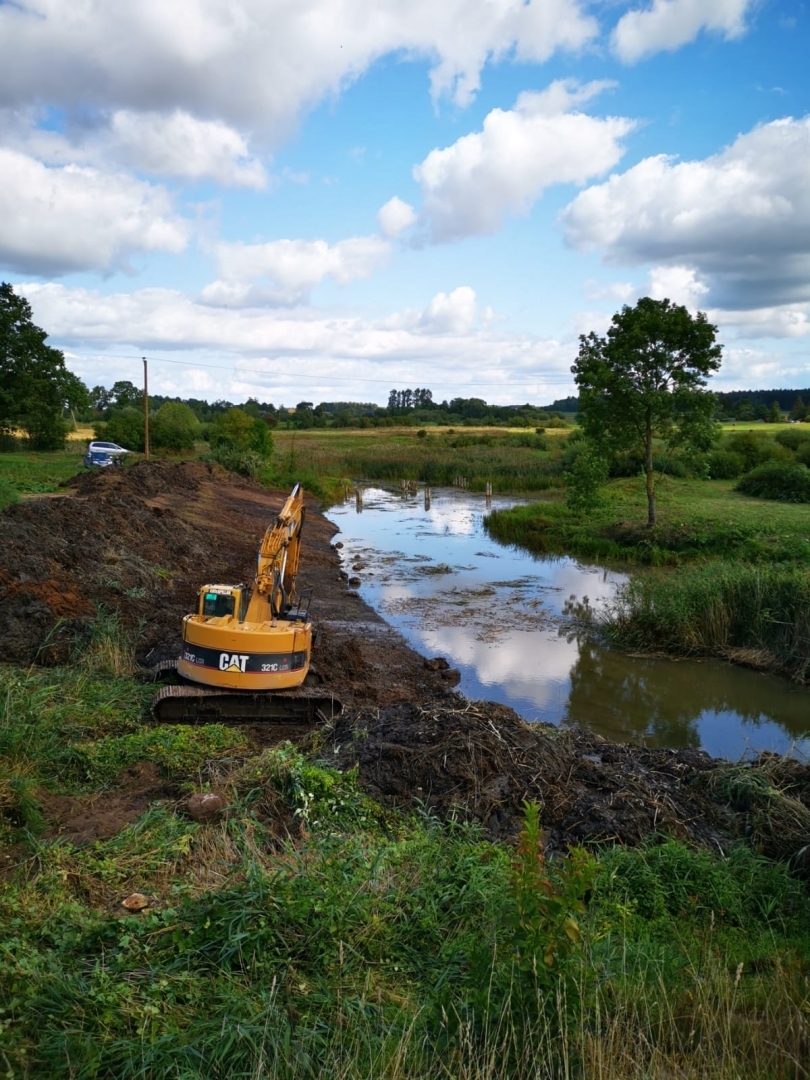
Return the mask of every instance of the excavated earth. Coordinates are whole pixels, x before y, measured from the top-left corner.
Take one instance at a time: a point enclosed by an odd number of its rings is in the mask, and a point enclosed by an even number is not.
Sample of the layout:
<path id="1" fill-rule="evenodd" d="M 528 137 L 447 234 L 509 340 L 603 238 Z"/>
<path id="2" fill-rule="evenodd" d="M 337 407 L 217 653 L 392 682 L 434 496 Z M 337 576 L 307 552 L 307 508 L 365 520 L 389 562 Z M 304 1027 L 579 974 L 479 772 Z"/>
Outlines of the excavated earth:
<path id="1" fill-rule="evenodd" d="M 491 838 L 512 838 L 519 827 L 524 799 L 539 799 L 550 845 L 561 849 L 570 843 L 607 842 L 637 843 L 654 833 L 669 834 L 724 851 L 739 824 L 733 808 L 713 794 L 712 776 L 722 766 L 700 751 L 641 748 L 607 742 L 586 732 L 525 723 L 510 708 L 464 698 L 349 588 L 334 541 L 337 528 L 308 503 L 298 587 L 313 589 L 312 620 L 319 629 L 312 660 L 324 687 L 344 704 L 344 712 L 316 737 L 319 747 L 344 766 L 358 765 L 362 785 L 381 800 L 400 806 L 419 804 L 443 818 L 457 813 L 479 821 Z M 178 654 L 182 617 L 193 608 L 198 587 L 205 582 L 251 581 L 259 540 L 287 493 L 267 490 L 204 463 L 142 462 L 131 467 L 85 473 L 67 482 L 63 498 L 30 498 L 0 514 L 0 638 L 6 664 L 68 664 L 102 612 L 117 612 L 125 628 L 137 638 L 137 660 L 146 667 Z M 42 803 L 56 833 L 78 842 L 111 835 L 157 799 L 177 799 L 149 764 L 121 776 L 117 790 L 100 800 L 48 796 Z M 253 725 L 248 731 L 258 745 L 272 740 L 272 734 Z M 810 768 L 796 781 L 810 807 Z"/>

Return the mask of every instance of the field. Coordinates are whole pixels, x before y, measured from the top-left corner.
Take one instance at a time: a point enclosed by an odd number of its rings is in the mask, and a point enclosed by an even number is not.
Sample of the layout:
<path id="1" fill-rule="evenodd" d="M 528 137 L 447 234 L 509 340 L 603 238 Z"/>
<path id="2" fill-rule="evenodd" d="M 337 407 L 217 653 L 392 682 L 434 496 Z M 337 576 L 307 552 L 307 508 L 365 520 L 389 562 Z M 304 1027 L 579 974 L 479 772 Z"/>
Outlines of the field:
<path id="1" fill-rule="evenodd" d="M 745 767 L 715 763 L 694 751 L 636 750 L 524 724 L 507 709 L 455 700 L 408 649 L 370 631 L 376 616 L 344 590 L 327 523 L 311 512 L 309 569 L 325 610 L 317 667 L 347 708 L 340 720 L 292 745 L 242 727 L 156 727 L 147 720 L 153 685 L 142 680 L 136 658 L 173 646 L 202 564 L 227 578 L 250 564 L 258 522 L 267 518 L 264 493 L 197 463 L 158 463 L 85 476 L 63 498 L 26 500 L 3 515 L 3 641 L 20 649 L 18 664 L 0 666 L 0 1070 L 13 1078 L 230 1080 L 335 1076 L 341 1080 L 559 1080 L 810 1078 L 809 766 L 766 758 Z M 659 568 L 638 575 L 639 583 L 662 581 L 660 596 L 637 601 L 646 618 L 606 628 L 639 649 L 669 632 L 668 649 L 699 648 L 677 636 L 701 627 L 700 611 L 716 614 L 702 634 L 726 625 L 719 601 L 738 590 L 746 629 L 780 626 L 772 600 L 810 610 L 798 583 L 807 573 L 808 509 L 739 496 L 730 481 L 665 480 L 661 488 L 661 524 L 653 536 L 643 526 L 643 492 L 637 478 L 611 482 L 603 505 L 585 521 L 568 511 L 560 490 L 562 439 L 499 431 L 424 435 L 403 431 L 276 433 L 271 474 L 329 486 L 350 478 L 404 480 L 438 459 L 473 482 L 535 476 L 545 493 L 520 526 L 548 550 L 587 549 Z M 22 494 L 52 491 L 76 468 L 76 452 L 3 455 L 0 476 Z M 221 808 L 207 820 L 192 812 L 192 795 L 217 793 Z M 687 609 L 673 575 L 706 573 Z M 64 603 L 66 616 L 43 621 L 43 605 Z M 757 572 L 765 585 L 723 577 Z"/>

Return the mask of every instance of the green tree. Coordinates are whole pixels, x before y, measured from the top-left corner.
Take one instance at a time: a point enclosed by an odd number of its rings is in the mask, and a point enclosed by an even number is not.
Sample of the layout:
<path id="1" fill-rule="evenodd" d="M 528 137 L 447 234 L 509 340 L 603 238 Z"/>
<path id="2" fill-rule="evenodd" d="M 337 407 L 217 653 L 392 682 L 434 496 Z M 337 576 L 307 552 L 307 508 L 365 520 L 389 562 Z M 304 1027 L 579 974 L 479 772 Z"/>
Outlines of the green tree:
<path id="1" fill-rule="evenodd" d="M 248 415 L 241 408 L 230 408 L 228 411 L 218 416 L 211 426 L 210 433 L 210 441 L 213 448 L 223 448 L 241 451 L 252 451 L 268 458 L 273 452 L 273 442 L 272 435 L 267 425 L 262 419 Z"/>
<path id="2" fill-rule="evenodd" d="M 681 445 L 707 449 L 714 437 L 715 396 L 706 390 L 706 378 L 719 368 L 722 349 L 715 341 L 717 330 L 701 311 L 693 317 L 685 307 L 647 297 L 640 299 L 634 307 L 625 306 L 614 316 L 605 338 L 592 333 L 580 337 L 580 352 L 572 370 L 579 390 L 580 420 L 586 436 L 608 450 L 636 450 L 643 455 L 649 526 L 656 523 L 655 478 L 653 460 L 653 439 L 662 437 L 670 448 Z"/>
<path id="3" fill-rule="evenodd" d="M 789 416 L 790 419 L 796 421 L 802 421 L 808 416 L 808 409 L 801 396 L 797 396 L 791 409 Z"/>
<path id="4" fill-rule="evenodd" d="M 35 449 L 57 449 L 64 444 L 65 426 L 61 418 L 64 408 L 85 409 L 90 398 L 87 389 L 79 378 L 66 369 L 62 352 L 45 344 L 48 334 L 33 323 L 31 307 L 24 297 L 16 295 L 11 284 L 1 283 L 0 288 L 0 433 L 11 434 L 19 427 L 25 431 Z"/>
<path id="5" fill-rule="evenodd" d="M 199 434 L 199 422 L 191 407 L 181 402 L 167 401 L 159 408 L 154 418 L 150 422 L 150 442 L 157 449 L 180 451 L 192 449 Z"/>
<path id="6" fill-rule="evenodd" d="M 94 424 L 94 433 L 96 438 L 108 440 L 117 443 L 130 451 L 143 452 L 145 447 L 144 428 L 144 419 L 142 410 L 132 407 L 126 407 L 122 409 L 112 411 L 108 421 Z"/>

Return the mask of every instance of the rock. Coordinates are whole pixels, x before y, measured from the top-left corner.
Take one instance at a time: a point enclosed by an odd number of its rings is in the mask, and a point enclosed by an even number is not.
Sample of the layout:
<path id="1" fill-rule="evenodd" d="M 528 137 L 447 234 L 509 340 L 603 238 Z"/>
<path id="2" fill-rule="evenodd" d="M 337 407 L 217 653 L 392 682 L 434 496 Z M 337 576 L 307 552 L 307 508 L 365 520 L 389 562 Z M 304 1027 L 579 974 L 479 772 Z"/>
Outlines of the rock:
<path id="1" fill-rule="evenodd" d="M 186 804 L 186 811 L 193 820 L 201 824 L 214 823 L 220 819 L 228 801 L 220 794 L 213 792 L 206 793 L 196 793 L 189 798 Z"/>
<path id="2" fill-rule="evenodd" d="M 442 657 L 431 658 L 424 661 L 424 667 L 434 672 L 438 671 L 443 672 L 449 670 L 450 665 L 446 659 Z"/>
<path id="3" fill-rule="evenodd" d="M 334 546 L 337 549 L 342 549 L 344 545 L 343 546 L 343 542 L 338 541 L 340 542 L 335 543 Z"/>
<path id="4" fill-rule="evenodd" d="M 460 682 L 461 676 L 459 669 L 447 667 L 446 669 L 442 669 L 440 673 L 442 679 L 446 680 L 451 686 L 455 686 Z"/>
<path id="5" fill-rule="evenodd" d="M 348 585 L 352 588 L 358 588 L 361 584 L 361 579 L 355 576 L 348 579 Z"/>
<path id="6" fill-rule="evenodd" d="M 148 907 L 150 902 L 148 897 L 135 891 L 122 901 L 122 907 L 131 912 L 136 913 L 142 911 Z"/>

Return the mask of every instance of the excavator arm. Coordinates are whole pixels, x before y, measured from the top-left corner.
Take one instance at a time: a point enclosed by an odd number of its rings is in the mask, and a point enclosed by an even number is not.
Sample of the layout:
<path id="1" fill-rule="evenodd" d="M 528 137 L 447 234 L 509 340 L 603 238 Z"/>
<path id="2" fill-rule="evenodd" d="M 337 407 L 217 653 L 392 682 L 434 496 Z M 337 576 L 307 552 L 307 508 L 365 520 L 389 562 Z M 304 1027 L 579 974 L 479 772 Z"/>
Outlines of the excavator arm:
<path id="1" fill-rule="evenodd" d="M 267 528 L 260 546 L 256 579 L 254 588 L 256 593 L 268 601 L 274 617 L 284 614 L 291 605 L 295 596 L 295 583 L 300 559 L 301 533 L 305 515 L 302 488 L 297 484 L 285 502 L 275 522 Z"/>

